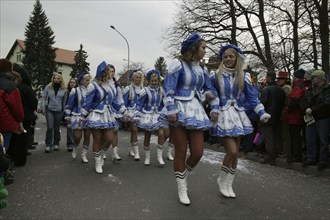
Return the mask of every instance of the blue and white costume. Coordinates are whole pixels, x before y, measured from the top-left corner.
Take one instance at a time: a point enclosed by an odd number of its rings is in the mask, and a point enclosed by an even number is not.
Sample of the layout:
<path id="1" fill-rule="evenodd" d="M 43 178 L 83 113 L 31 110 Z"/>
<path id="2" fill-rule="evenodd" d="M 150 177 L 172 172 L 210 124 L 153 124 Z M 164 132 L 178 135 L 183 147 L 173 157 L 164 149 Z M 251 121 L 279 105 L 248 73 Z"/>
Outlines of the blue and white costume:
<path id="1" fill-rule="evenodd" d="M 205 112 L 201 102 L 204 100 L 202 93 L 212 93 L 215 98 L 211 102 L 211 106 L 214 111 L 220 107 L 218 105 L 219 101 L 215 90 L 211 84 L 206 68 L 203 69 L 198 62 L 193 62 L 189 66 L 185 61 L 181 61 L 175 58 L 169 65 L 168 75 L 167 73 L 164 84 L 165 94 L 166 115 L 168 116 L 173 114 L 177 114 L 177 121 L 169 124 L 173 126 L 182 126 L 188 129 L 197 129 L 206 130 L 210 128 L 212 124 Z"/>
<path id="2" fill-rule="evenodd" d="M 135 118 L 136 109 L 139 97 L 140 92 L 142 88 L 141 86 L 137 86 L 132 84 L 130 85 L 125 87 L 123 94 L 123 97 L 124 103 L 127 109 L 127 115 L 128 113 L 127 121 L 134 122 L 138 119 Z"/>
<path id="3" fill-rule="evenodd" d="M 65 107 L 65 118 L 70 118 L 70 122 L 67 126 L 73 129 L 83 129 L 85 124 L 81 122 L 82 117 L 81 116 L 82 107 L 84 106 L 86 100 L 86 96 L 88 88 L 87 88 L 82 85 L 81 86 L 74 88 L 72 88 L 68 99 L 67 104 Z"/>
<path id="4" fill-rule="evenodd" d="M 210 129 L 210 134 L 213 135 L 223 137 L 227 136 L 232 137 L 237 137 L 243 135 L 249 134 L 253 132 L 253 127 L 248 117 L 245 112 L 245 109 L 243 105 L 242 100 L 249 103 L 249 106 L 254 109 L 255 113 L 257 113 L 259 117 L 264 116 L 265 112 L 264 107 L 260 102 L 257 95 L 254 91 L 250 75 L 249 73 L 244 73 L 244 90 L 240 93 L 236 80 L 236 75 L 233 70 L 225 68 L 221 76 L 220 80 L 218 80 L 218 75 L 211 75 L 211 81 L 213 85 L 216 89 L 219 95 L 220 101 L 220 113 L 216 125 Z M 243 92 L 245 97 L 246 98 L 242 99 Z"/>
<path id="5" fill-rule="evenodd" d="M 117 87 L 114 80 L 112 78 L 109 82 L 109 84 L 113 92 L 117 98 L 117 100 L 118 104 L 123 105 L 125 105 L 123 98 L 123 94 L 121 89 L 120 86 Z M 115 118 L 118 119 L 122 119 L 123 117 L 122 113 L 121 115 L 118 111 L 116 112 L 115 113 Z"/>
<path id="6" fill-rule="evenodd" d="M 138 102 L 137 109 L 140 118 L 137 123 L 137 127 L 149 131 L 156 131 L 161 128 L 163 127 L 167 127 L 167 125 L 158 120 L 161 113 L 162 113 L 164 106 L 163 102 L 164 94 L 163 89 L 159 87 L 155 88 L 153 88 L 149 86 L 143 88 L 140 93 L 140 97 Z"/>
<path id="7" fill-rule="evenodd" d="M 113 89 L 110 85 L 110 83 L 106 83 L 100 84 L 94 81 L 91 85 L 91 91 L 89 91 L 86 97 L 86 103 L 83 107 L 82 112 L 83 117 L 87 117 L 85 122 L 85 126 L 90 128 L 103 129 L 108 129 L 113 128 L 118 129 L 119 125 L 116 120 L 115 116 L 117 112 L 124 114 L 126 110 L 125 105 L 118 103 L 118 99 L 117 95 Z"/>

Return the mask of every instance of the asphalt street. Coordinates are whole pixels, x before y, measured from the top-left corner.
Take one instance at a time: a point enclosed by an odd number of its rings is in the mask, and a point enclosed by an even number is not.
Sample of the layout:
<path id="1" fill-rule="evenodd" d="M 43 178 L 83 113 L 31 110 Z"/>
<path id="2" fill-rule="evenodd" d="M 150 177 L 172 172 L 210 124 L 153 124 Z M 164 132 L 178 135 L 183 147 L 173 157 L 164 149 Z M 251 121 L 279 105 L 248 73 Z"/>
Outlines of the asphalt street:
<path id="1" fill-rule="evenodd" d="M 85 164 L 80 161 L 80 156 L 73 160 L 70 153 L 66 152 L 66 127 L 61 127 L 62 139 L 59 152 L 44 153 L 44 139 L 46 131 L 45 118 L 41 114 L 38 119 L 35 139 L 40 143 L 36 149 L 32 150 L 25 167 L 14 167 L 15 183 L 6 187 L 9 191 L 8 206 L 0 211 L 0 219 L 6 220 L 13 219 L 326 219 L 330 219 L 330 178 L 326 176 L 314 176 L 293 170 L 274 166 L 260 164 L 252 160 L 239 160 L 238 169 L 233 188 L 237 196 L 235 200 L 221 197 L 216 180 L 219 172 L 224 153 L 210 149 L 205 149 L 203 158 L 188 178 L 189 195 L 191 202 L 190 206 L 181 205 L 178 200 L 175 178 L 171 161 L 165 160 L 166 166 L 162 168 L 157 167 L 156 158 L 156 137 L 152 137 L 151 166 L 144 166 L 143 161 L 144 157 L 142 145 L 143 139 L 143 133 L 139 132 L 139 138 L 141 161 L 136 161 L 128 155 L 129 138 L 130 134 L 126 131 L 119 131 L 119 153 L 122 158 L 121 162 L 111 162 L 111 150 L 107 154 L 108 158 L 105 162 L 103 175 L 94 172 L 94 161 L 91 150 L 88 155 L 89 163 Z"/>

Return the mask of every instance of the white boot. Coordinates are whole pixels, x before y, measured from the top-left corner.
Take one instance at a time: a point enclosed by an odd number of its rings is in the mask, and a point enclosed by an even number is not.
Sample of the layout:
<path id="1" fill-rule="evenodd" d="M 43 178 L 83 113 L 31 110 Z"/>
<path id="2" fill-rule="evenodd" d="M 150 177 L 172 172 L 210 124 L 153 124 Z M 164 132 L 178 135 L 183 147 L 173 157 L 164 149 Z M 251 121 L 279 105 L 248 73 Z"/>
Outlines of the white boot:
<path id="1" fill-rule="evenodd" d="M 121 159 L 121 158 L 118 153 L 118 147 L 116 146 L 117 147 L 113 147 L 113 155 L 112 156 L 113 160 L 118 161 L 122 160 Z"/>
<path id="2" fill-rule="evenodd" d="M 187 179 L 186 172 L 187 172 L 186 169 L 183 173 L 179 172 L 175 172 L 176 179 L 177 183 L 178 193 L 180 203 L 184 204 L 185 205 L 190 205 L 190 201 L 187 194 Z"/>
<path id="3" fill-rule="evenodd" d="M 137 161 L 141 160 L 140 159 L 139 152 L 139 148 L 138 143 L 136 143 L 133 145 L 134 155 L 134 159 Z"/>
<path id="4" fill-rule="evenodd" d="M 173 153 L 173 151 L 174 147 L 173 149 L 174 145 L 172 143 L 168 143 L 168 144 L 167 159 L 171 161 L 175 160 L 174 159 L 172 155 Z"/>
<path id="5" fill-rule="evenodd" d="M 158 144 L 157 149 L 157 155 L 158 167 L 164 167 L 165 165 L 164 161 L 163 160 L 163 148 L 164 146 Z"/>
<path id="6" fill-rule="evenodd" d="M 237 170 L 235 170 L 231 168 L 230 167 L 230 172 L 228 173 L 227 182 L 227 187 L 229 195 L 232 198 L 236 198 L 236 194 L 234 192 L 232 187 L 235 175 L 235 171 Z"/>
<path id="7" fill-rule="evenodd" d="M 149 166 L 150 164 L 150 147 L 144 147 L 145 153 L 145 158 L 144 165 Z"/>
<path id="8" fill-rule="evenodd" d="M 87 155 L 89 147 L 88 145 L 83 145 L 82 149 L 81 158 L 83 163 L 88 163 Z"/>
<path id="9" fill-rule="evenodd" d="M 72 152 L 71 152 L 73 160 L 74 159 L 75 159 L 77 155 L 77 153 L 76 146 L 73 146 Z"/>
<path id="10" fill-rule="evenodd" d="M 81 158 L 83 163 L 88 163 L 87 154 L 88 150 L 87 148 L 86 150 L 84 145 L 83 147 L 81 155 Z"/>
<path id="11" fill-rule="evenodd" d="M 217 180 L 219 187 L 220 193 L 224 196 L 228 198 L 230 197 L 227 184 L 227 180 L 229 171 L 229 168 L 225 167 L 227 166 L 222 165 L 221 170 L 219 176 Z"/>
<path id="12" fill-rule="evenodd" d="M 97 156 L 94 156 L 95 162 L 95 169 L 96 173 L 101 174 L 103 173 L 102 164 L 102 160 L 101 155 Z"/>
<path id="13" fill-rule="evenodd" d="M 132 145 L 128 148 L 129 156 L 134 157 L 134 150 L 133 143 L 130 144 Z"/>

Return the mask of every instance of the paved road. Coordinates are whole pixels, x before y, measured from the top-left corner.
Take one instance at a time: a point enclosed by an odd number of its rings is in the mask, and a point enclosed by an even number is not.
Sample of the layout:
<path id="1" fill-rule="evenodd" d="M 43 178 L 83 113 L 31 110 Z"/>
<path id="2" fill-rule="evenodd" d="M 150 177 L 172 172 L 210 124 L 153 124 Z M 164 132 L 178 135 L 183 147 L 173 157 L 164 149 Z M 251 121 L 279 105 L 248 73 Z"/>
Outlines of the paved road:
<path id="1" fill-rule="evenodd" d="M 124 160 L 117 163 L 106 160 L 103 174 L 95 174 L 94 169 L 94 162 L 90 151 L 88 164 L 81 163 L 79 159 L 72 159 L 71 154 L 65 151 L 65 142 L 61 143 L 59 152 L 44 153 L 44 145 L 40 144 L 28 158 L 27 166 L 14 168 L 15 183 L 6 187 L 9 191 L 9 203 L 8 207 L 0 211 L 0 218 L 5 220 L 12 219 L 330 219 L 330 178 L 321 176 L 317 177 L 304 174 L 296 171 L 268 165 L 262 165 L 250 160 L 240 160 L 234 185 L 234 189 L 237 195 L 237 199 L 226 199 L 220 195 L 216 182 L 221 160 L 225 154 L 207 148 L 201 161 L 188 178 L 189 195 L 192 204 L 187 207 L 180 204 L 177 197 L 176 184 L 172 169 L 172 162 L 166 161 L 166 168 L 158 168 L 156 162 L 156 148 L 152 149 L 152 162 L 149 167 L 143 166 L 143 160 L 137 162 L 128 156 L 127 152 L 129 133 L 124 131 L 120 131 L 120 154 Z M 45 132 L 45 119 L 41 116 L 37 124 L 36 138 L 39 143 L 43 143 Z M 65 141 L 66 129 L 62 126 L 62 137 Z M 139 139 L 141 144 L 143 137 L 141 132 Z M 108 152 L 108 158 L 112 157 Z M 154 144 L 157 139 L 153 138 Z"/>

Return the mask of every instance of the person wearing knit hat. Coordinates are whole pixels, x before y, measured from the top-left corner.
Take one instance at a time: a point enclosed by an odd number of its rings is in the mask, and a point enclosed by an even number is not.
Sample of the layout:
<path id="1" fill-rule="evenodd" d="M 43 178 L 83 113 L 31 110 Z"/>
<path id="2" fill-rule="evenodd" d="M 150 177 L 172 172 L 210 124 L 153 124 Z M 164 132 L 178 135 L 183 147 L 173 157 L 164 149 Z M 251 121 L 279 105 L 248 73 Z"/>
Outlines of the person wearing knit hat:
<path id="1" fill-rule="evenodd" d="M 304 127 L 304 121 L 303 119 L 304 113 L 303 109 L 300 108 L 299 103 L 302 98 L 303 98 L 306 91 L 305 82 L 304 75 L 305 77 L 305 70 L 301 68 L 293 72 L 294 78 L 293 76 L 292 90 L 288 96 L 286 101 L 286 105 L 284 109 L 284 123 L 289 126 L 287 133 L 290 137 L 290 142 L 287 146 L 286 152 L 287 154 L 287 163 L 289 164 L 295 162 L 302 162 L 303 155 L 302 148 L 303 143 L 302 140 L 303 138 L 301 134 Z"/>
<path id="2" fill-rule="evenodd" d="M 95 163 L 95 172 L 99 174 L 103 173 L 103 166 L 104 162 L 103 157 L 102 147 L 104 143 L 112 144 L 114 135 L 114 131 L 118 129 L 119 125 L 115 116 L 121 114 L 125 117 L 127 116 L 125 104 L 118 102 L 117 95 L 109 83 L 112 78 L 111 73 L 111 67 L 104 61 L 98 65 L 97 72 L 94 83 L 93 81 L 86 96 L 86 100 L 85 105 L 82 106 L 81 111 L 81 116 L 85 122 L 84 126 L 92 129 L 93 143 L 93 152 Z"/>
<path id="3" fill-rule="evenodd" d="M 295 77 L 299 79 L 304 79 L 304 78 L 306 71 L 304 69 L 300 68 L 296 70 L 295 70 L 293 74 L 294 76 Z"/>
<path id="4" fill-rule="evenodd" d="M 202 103 L 204 95 L 202 91 L 205 93 L 205 97 L 210 101 L 212 100 L 212 109 L 215 109 L 211 114 L 211 119 L 216 121 L 218 114 L 216 111 L 218 104 L 218 100 L 216 92 L 210 83 L 209 77 L 207 73 L 206 66 L 204 69 L 199 63 L 203 58 L 205 54 L 206 42 L 198 33 L 194 32 L 182 42 L 181 51 L 181 55 L 178 55 L 169 65 L 168 73 L 164 82 L 165 98 L 164 98 L 166 109 L 165 114 L 160 118 L 170 125 L 170 133 L 173 140 L 175 153 L 174 154 L 174 174 L 176 178 L 178 194 L 180 203 L 188 206 L 190 202 L 187 192 L 187 177 L 190 172 L 198 163 L 203 154 L 204 142 L 204 135 L 203 131 L 209 129 L 212 125 L 211 121 L 204 109 Z M 194 149 L 190 150 L 190 154 L 187 158 L 187 148 Z"/>
<path id="5" fill-rule="evenodd" d="M 72 130 L 72 144 L 73 144 L 71 152 L 73 160 L 77 157 L 77 152 L 82 136 L 84 137 L 81 154 L 81 161 L 84 163 L 88 163 L 87 154 L 90 142 L 91 130 L 84 126 L 81 116 L 82 108 L 86 101 L 86 95 L 88 90 L 88 86 L 92 77 L 88 71 L 80 73 L 78 77 L 76 81 L 77 81 L 77 86 L 75 86 L 70 90 L 68 99 L 67 103 L 65 107 L 65 117 L 67 124 L 68 130 Z"/>
<path id="6" fill-rule="evenodd" d="M 129 156 L 134 157 L 135 160 L 138 161 L 140 160 L 139 152 L 139 148 L 137 136 L 138 129 L 136 125 L 136 121 L 135 114 L 138 101 L 140 92 L 143 88 L 143 78 L 144 74 L 141 69 L 135 69 L 131 71 L 130 76 L 131 83 L 127 86 L 124 88 L 123 95 L 124 102 L 126 107 L 128 111 L 128 116 L 126 119 L 126 123 L 127 121 L 129 128 L 130 126 L 130 145 L 128 149 L 129 153 Z"/>
<path id="7" fill-rule="evenodd" d="M 305 113 L 305 117 L 304 118 L 307 125 L 306 128 L 306 137 L 308 137 L 306 140 L 306 159 L 303 164 L 304 167 L 311 165 L 317 165 L 318 170 L 322 170 L 328 167 L 328 162 L 329 143 L 330 121 L 330 85 L 327 79 L 323 70 L 316 70 L 311 73 L 312 81 L 312 86 L 308 88 L 306 92 L 304 97 L 300 100 L 300 105 L 303 109 Z"/>

